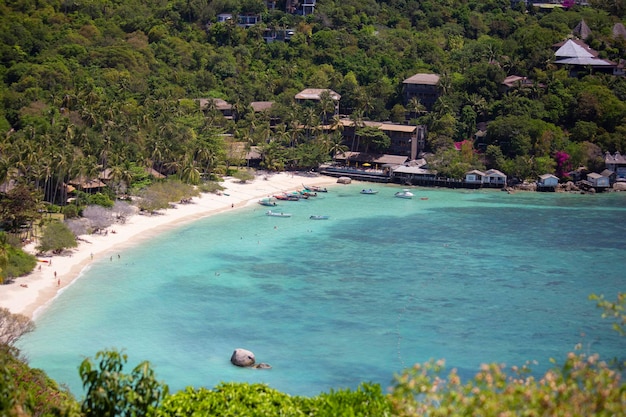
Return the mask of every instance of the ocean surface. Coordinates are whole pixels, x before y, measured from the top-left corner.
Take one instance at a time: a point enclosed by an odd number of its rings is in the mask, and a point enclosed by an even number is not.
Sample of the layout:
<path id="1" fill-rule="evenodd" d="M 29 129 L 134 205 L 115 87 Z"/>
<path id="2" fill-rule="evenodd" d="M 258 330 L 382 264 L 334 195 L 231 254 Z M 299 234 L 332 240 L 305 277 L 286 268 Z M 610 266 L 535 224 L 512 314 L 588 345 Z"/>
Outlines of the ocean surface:
<path id="1" fill-rule="evenodd" d="M 625 358 L 626 338 L 617 335 L 588 296 L 594 292 L 612 300 L 626 287 L 626 193 L 590 195 L 488 191 L 413 189 L 416 198 L 409 200 L 392 197 L 399 187 L 372 184 L 378 195 L 360 195 L 361 184 L 333 186 L 329 192 L 307 201 L 283 202 L 276 208 L 294 215 L 290 218 L 267 217 L 265 207 L 254 205 L 184 225 L 137 246 L 98 259 L 36 319 L 37 329 L 17 343 L 32 366 L 41 368 L 80 398 L 84 394 L 78 374 L 79 362 L 105 348 L 120 348 L 129 356 L 128 372 L 143 359 L 151 362 L 158 377 L 175 392 L 188 386 L 212 388 L 222 381 L 261 382 L 288 394 L 313 396 L 332 389 L 355 388 L 363 381 L 379 383 L 385 390 L 404 368 L 433 359 L 445 359 L 447 369 L 456 368 L 464 379 L 474 376 L 482 363 L 500 362 L 508 367 L 529 363 L 537 375 L 551 367 L 550 358 L 561 362 L 580 342 L 584 353 L 599 353 L 603 359 Z M 270 370 L 236 368 L 228 362 L 235 348 L 251 349 L 258 361 L 272 365 Z M 329 220 L 309 220 L 310 215 L 329 215 Z"/>

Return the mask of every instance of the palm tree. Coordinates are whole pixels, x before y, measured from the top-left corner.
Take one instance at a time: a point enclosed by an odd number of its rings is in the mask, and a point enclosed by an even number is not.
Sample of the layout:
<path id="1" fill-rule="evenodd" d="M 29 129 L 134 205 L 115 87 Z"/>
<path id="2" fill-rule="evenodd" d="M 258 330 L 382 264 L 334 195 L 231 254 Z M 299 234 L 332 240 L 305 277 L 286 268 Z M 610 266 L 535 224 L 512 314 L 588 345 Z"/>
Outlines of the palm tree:
<path id="1" fill-rule="evenodd" d="M 330 137 L 330 146 L 328 151 L 334 162 L 336 155 L 340 154 L 345 156 L 345 153 L 350 149 L 345 145 L 343 143 L 343 137 L 341 134 L 333 133 Z"/>
<path id="2" fill-rule="evenodd" d="M 421 102 L 419 98 L 415 96 L 414 96 L 408 101 L 407 106 L 412 116 L 414 116 L 410 118 L 416 118 L 420 115 L 426 112 L 426 107 Z"/>
<path id="3" fill-rule="evenodd" d="M 321 112 L 321 123 L 328 123 L 328 114 L 331 113 L 335 116 L 336 105 L 335 101 L 332 96 L 329 90 L 325 90 L 320 93 L 319 100 L 319 105 Z"/>
<path id="4" fill-rule="evenodd" d="M 353 153 L 355 150 L 355 142 L 357 135 L 357 130 L 364 126 L 363 114 L 363 110 L 357 109 L 349 116 L 352 122 L 353 132 L 352 144 L 350 149 Z M 358 150 L 358 143 L 356 148 Z"/>

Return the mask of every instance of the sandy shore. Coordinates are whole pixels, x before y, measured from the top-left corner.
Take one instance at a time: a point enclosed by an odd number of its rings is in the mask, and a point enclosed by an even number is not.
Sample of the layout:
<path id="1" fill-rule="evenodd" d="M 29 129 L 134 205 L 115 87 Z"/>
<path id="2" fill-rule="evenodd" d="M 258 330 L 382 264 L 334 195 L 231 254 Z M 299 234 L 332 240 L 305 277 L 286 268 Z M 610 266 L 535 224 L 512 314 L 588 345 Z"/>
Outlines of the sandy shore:
<path id="1" fill-rule="evenodd" d="M 302 184 L 326 186 L 336 184 L 336 179 L 311 173 L 280 173 L 268 175 L 260 174 L 253 180 L 243 184 L 229 177 L 221 184 L 225 189 L 222 195 L 206 194 L 193 198 L 191 204 L 178 204 L 175 208 L 161 211 L 159 215 L 135 215 L 129 218 L 124 225 L 116 224 L 109 228 L 109 233 L 100 235 L 90 235 L 80 236 L 79 246 L 66 255 L 37 258 L 44 261 L 28 276 L 18 278 L 13 283 L 0 286 L 0 307 L 8 308 L 12 313 L 23 314 L 33 318 L 42 312 L 63 288 L 71 284 L 90 263 L 97 259 L 117 257 L 124 247 L 137 244 L 157 234 L 185 223 L 224 211 L 244 207 L 249 204 L 257 204 L 258 200 L 278 193 L 302 189 Z M 35 254 L 34 244 L 24 248 L 28 251 Z"/>

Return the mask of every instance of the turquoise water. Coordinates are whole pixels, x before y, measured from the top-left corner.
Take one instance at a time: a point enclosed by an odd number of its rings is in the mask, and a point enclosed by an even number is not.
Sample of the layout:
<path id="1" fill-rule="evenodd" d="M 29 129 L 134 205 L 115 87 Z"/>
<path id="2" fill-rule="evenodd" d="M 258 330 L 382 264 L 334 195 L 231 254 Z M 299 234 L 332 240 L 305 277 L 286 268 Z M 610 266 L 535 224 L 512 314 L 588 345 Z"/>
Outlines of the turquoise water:
<path id="1" fill-rule="evenodd" d="M 457 368 L 463 377 L 472 377 L 483 362 L 498 362 L 511 366 L 537 360 L 536 373 L 550 367 L 549 358 L 560 360 L 580 342 L 585 352 L 599 352 L 603 358 L 624 357 L 626 341 L 614 332 L 587 295 L 599 292 L 614 300 L 618 290 L 625 291 L 626 241 L 626 194 L 580 195 L 415 189 L 416 198 L 409 200 L 393 198 L 396 187 L 379 185 L 377 195 L 360 195 L 361 184 L 333 187 L 330 192 L 308 201 L 286 202 L 277 207 L 294 215 L 290 218 L 266 217 L 264 208 L 256 205 L 205 219 L 163 234 L 149 242 L 96 262 L 37 319 L 37 330 L 21 339 L 19 345 L 33 366 L 42 368 L 80 397 L 82 393 L 77 369 L 82 359 L 106 348 L 125 349 L 131 366 L 148 359 L 154 366 L 158 378 L 176 391 L 188 386 L 214 387 L 221 381 L 262 382 L 293 395 L 316 395 L 331 389 L 356 388 L 361 381 L 372 381 L 388 387 L 397 373 L 415 363 L 444 357 L 448 368 Z M 270 363 L 272 370 L 240 369 L 228 363 L 234 349 L 240 347 L 254 351 L 258 362 Z M 329 215 L 330 220 L 310 221 L 312 214 Z"/>

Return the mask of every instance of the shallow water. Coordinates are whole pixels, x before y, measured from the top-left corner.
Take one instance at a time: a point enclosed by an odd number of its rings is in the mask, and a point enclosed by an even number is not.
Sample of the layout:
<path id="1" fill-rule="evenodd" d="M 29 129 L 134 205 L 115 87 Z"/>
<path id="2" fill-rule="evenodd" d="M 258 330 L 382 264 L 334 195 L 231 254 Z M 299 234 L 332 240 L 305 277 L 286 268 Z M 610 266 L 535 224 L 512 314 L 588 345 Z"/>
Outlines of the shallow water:
<path id="1" fill-rule="evenodd" d="M 214 387 L 221 381 L 262 382 L 293 395 L 314 395 L 334 389 L 357 387 L 362 380 L 389 386 L 395 374 L 417 362 L 445 358 L 448 368 L 457 368 L 463 377 L 472 377 L 483 362 L 498 362 L 511 366 L 537 360 L 533 368 L 538 373 L 550 367 L 549 358 L 561 360 L 577 343 L 609 360 L 626 352 L 626 338 L 618 337 L 587 295 L 596 292 L 612 299 L 624 289 L 626 194 L 582 195 L 417 189 L 413 200 L 393 199 L 396 187 L 378 185 L 379 195 L 360 195 L 361 185 L 338 186 L 308 201 L 285 202 L 277 208 L 294 215 L 290 218 L 266 217 L 262 206 L 254 206 L 202 220 L 161 235 L 149 242 L 96 262 L 37 319 L 37 330 L 25 336 L 18 344 L 33 366 L 41 368 L 81 397 L 82 393 L 77 368 L 82 359 L 106 348 L 125 349 L 131 366 L 148 359 L 173 392 L 188 386 Z M 237 346 L 254 351 L 258 362 L 270 363 L 272 370 L 240 369 L 229 364 L 230 355 Z M 329 220 L 309 220 L 312 214 L 331 216 Z"/>

